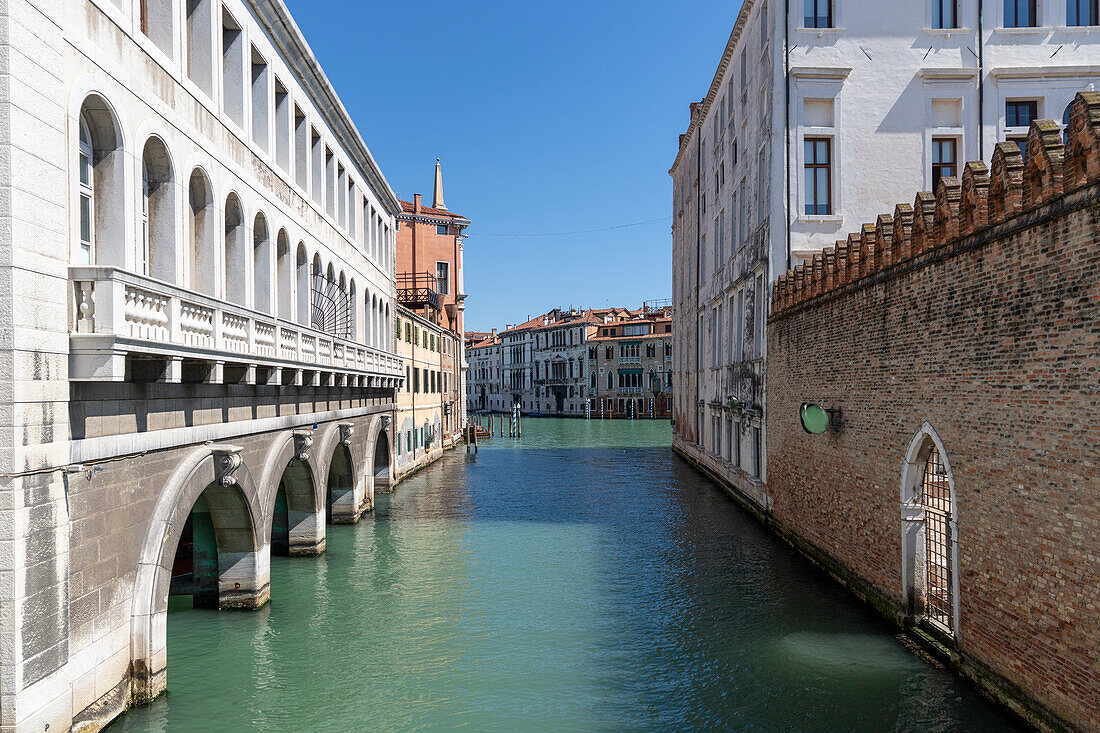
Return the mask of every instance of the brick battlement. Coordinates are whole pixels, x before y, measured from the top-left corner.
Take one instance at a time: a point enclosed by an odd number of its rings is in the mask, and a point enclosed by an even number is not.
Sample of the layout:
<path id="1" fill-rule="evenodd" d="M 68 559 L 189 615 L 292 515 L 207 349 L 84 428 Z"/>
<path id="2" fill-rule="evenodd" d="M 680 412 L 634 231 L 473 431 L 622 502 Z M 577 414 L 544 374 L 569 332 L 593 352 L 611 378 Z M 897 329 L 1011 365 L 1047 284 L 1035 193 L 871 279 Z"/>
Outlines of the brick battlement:
<path id="1" fill-rule="evenodd" d="M 1100 180 L 1100 92 L 1079 92 L 1072 106 L 1066 144 L 1057 123 L 1051 120 L 1033 121 L 1026 140 L 1026 161 L 1015 143 L 998 143 L 989 168 L 982 162 L 967 162 L 961 181 L 955 177 L 942 178 L 936 193 L 919 192 L 913 204 L 898 204 L 893 213 L 880 215 L 875 224 L 864 224 L 862 229 L 781 276 L 775 284 L 771 306 L 772 316 L 787 311 L 828 292 L 837 291 L 865 277 L 913 259 L 924 252 L 949 245 Z"/>

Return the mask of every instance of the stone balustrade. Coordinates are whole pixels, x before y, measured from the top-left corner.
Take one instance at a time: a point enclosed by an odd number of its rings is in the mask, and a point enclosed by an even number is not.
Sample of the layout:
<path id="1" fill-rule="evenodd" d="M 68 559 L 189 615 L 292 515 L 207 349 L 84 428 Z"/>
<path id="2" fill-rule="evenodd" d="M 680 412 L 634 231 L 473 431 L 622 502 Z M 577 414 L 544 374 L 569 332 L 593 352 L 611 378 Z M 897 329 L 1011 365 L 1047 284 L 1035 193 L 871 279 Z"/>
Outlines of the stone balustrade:
<path id="1" fill-rule="evenodd" d="M 108 266 L 78 266 L 68 269 L 75 302 L 70 339 L 70 379 L 84 381 L 125 381 L 127 356 L 167 360 L 164 381 L 181 381 L 183 361 L 211 365 L 211 375 L 202 381 L 223 381 L 225 364 L 245 366 L 246 380 L 280 384 L 330 384 L 371 387 L 399 387 L 405 377 L 402 362 L 396 355 L 131 272 Z"/>

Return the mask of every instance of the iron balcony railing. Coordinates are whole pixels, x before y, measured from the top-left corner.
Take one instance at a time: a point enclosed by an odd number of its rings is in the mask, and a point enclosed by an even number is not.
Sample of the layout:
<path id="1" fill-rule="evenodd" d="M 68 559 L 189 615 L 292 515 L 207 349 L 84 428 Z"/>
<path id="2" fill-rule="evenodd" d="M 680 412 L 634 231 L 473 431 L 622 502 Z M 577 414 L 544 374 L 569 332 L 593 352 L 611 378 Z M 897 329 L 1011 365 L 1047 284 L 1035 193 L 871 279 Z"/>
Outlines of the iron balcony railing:
<path id="1" fill-rule="evenodd" d="M 541 377 L 534 380 L 536 383 L 543 384 L 550 386 L 567 386 L 576 382 L 578 379 L 563 377 Z"/>
<path id="2" fill-rule="evenodd" d="M 440 295 L 438 291 L 437 278 L 429 272 L 421 273 L 399 273 L 396 279 L 397 299 L 400 304 L 413 309 L 428 306 L 437 311 L 440 309 Z"/>

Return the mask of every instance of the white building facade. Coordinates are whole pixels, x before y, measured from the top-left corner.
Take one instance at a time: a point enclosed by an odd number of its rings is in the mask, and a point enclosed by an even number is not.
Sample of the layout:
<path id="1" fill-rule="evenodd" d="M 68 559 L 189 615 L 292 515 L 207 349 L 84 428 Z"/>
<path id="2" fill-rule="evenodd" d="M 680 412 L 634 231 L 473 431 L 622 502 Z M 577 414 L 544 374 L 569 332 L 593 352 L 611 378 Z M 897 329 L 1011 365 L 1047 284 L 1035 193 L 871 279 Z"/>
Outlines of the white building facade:
<path id="1" fill-rule="evenodd" d="M 0 183 L 7 205 L 3 208 L 0 328 L 4 335 L 3 448 L 0 463 L 0 649 L 0 731 L 99 729 L 132 703 L 146 702 L 165 688 L 166 597 L 178 590 L 172 560 L 193 522 L 211 520 L 219 528 L 210 577 L 190 576 L 195 599 L 220 608 L 255 608 L 267 602 L 269 554 L 323 552 L 325 523 L 354 521 L 372 505 L 374 488 L 391 485 L 394 394 L 405 376 L 393 344 L 397 199 L 281 0 L 14 0 L 0 9 L 7 88 L 0 110 L 5 128 Z"/>
<path id="2" fill-rule="evenodd" d="M 468 412 L 500 412 L 505 410 L 510 403 L 510 397 L 505 398 L 500 338 L 494 328 L 488 337 L 470 346 L 465 352 L 468 363 L 466 378 L 467 408 Z"/>
<path id="3" fill-rule="evenodd" d="M 774 278 L 902 203 L 911 203 L 914 190 L 931 190 L 941 177 L 960 176 L 966 160 L 989 160 L 997 142 L 1022 140 L 1032 119 L 1051 118 L 1061 123 L 1074 94 L 1100 80 L 1100 20 L 1096 3 L 1073 0 L 934 0 L 888 5 L 871 0 L 745 0 L 706 97 L 695 103 L 673 167 L 673 286 L 675 310 L 674 442 L 679 452 L 766 508 L 765 354 L 768 293 Z"/>

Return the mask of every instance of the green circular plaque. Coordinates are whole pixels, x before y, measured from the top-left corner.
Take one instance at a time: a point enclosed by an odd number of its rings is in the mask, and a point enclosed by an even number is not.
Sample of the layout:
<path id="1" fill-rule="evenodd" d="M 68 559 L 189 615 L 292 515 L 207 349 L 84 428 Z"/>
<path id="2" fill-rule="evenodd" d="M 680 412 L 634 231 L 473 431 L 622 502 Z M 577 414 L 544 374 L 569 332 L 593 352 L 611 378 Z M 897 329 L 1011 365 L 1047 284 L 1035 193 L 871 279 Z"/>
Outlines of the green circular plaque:
<path id="1" fill-rule="evenodd" d="M 825 433 L 829 425 L 829 416 L 827 411 L 819 405 L 814 403 L 802 403 L 800 410 L 800 417 L 802 426 L 807 433 L 818 435 Z"/>

